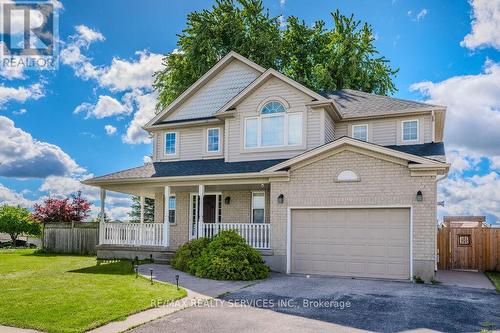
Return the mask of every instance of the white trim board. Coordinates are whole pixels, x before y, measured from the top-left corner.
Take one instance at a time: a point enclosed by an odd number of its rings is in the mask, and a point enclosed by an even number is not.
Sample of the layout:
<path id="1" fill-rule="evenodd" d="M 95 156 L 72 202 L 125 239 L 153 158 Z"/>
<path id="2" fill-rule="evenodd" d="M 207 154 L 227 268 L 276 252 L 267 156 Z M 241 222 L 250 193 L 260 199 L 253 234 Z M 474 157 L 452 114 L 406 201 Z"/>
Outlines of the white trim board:
<path id="1" fill-rule="evenodd" d="M 410 209 L 409 232 L 409 280 L 412 281 L 413 279 L 413 209 L 412 205 L 371 205 L 349 206 L 337 206 L 295 206 L 287 207 L 286 241 L 286 274 L 291 274 L 291 242 L 292 238 L 291 231 L 291 222 L 291 210 L 312 209 L 368 209 L 399 208 Z"/>

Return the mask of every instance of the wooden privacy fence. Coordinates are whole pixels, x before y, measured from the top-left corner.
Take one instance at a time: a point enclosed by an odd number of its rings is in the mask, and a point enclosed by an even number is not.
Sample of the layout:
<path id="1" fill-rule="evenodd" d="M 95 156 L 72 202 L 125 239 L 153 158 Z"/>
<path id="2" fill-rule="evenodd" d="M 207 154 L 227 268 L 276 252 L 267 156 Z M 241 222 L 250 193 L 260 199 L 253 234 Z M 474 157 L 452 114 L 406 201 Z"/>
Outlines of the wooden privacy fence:
<path id="1" fill-rule="evenodd" d="M 437 243 L 438 249 L 438 269 L 473 270 L 485 271 L 494 270 L 500 271 L 500 228 L 482 227 L 455 227 L 443 226 L 438 229 Z"/>
<path id="2" fill-rule="evenodd" d="M 44 225 L 43 240 L 43 248 L 45 252 L 63 253 L 86 254 L 95 254 L 98 241 L 99 223 L 73 222 L 71 223 L 52 223 Z"/>

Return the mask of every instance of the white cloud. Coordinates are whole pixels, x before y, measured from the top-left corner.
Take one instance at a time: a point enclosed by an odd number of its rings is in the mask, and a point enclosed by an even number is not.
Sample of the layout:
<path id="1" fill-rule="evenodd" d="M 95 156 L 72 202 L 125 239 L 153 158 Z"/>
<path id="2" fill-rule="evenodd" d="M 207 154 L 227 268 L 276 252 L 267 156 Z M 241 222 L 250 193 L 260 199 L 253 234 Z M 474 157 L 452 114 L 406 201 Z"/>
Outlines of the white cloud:
<path id="1" fill-rule="evenodd" d="M 0 84 L 0 107 L 4 106 L 8 102 L 12 101 L 16 101 L 20 103 L 23 103 L 31 99 L 36 100 L 44 96 L 43 87 L 41 83 L 35 83 L 30 86 L 24 87 L 8 87 Z"/>
<path id="2" fill-rule="evenodd" d="M 75 27 L 75 29 L 81 39 L 82 39 L 89 44 L 96 41 L 104 41 L 105 39 L 104 35 L 98 31 L 92 29 L 84 25 L 79 25 Z"/>
<path id="3" fill-rule="evenodd" d="M 30 199 L 25 198 L 23 194 L 15 192 L 15 191 L 7 187 L 0 183 L 0 205 L 4 205 L 4 204 L 16 206 L 18 205 L 22 207 L 29 208 L 33 206 L 33 204 L 37 201 L 28 200 Z"/>
<path id="4" fill-rule="evenodd" d="M 51 197 L 64 198 L 79 191 L 81 191 L 83 197 L 90 201 L 92 203 L 90 215 L 90 219 L 97 217 L 100 212 L 100 192 L 98 188 L 82 184 L 80 181 L 91 177 L 94 175 L 88 174 L 81 177 L 71 177 L 51 176 L 45 179 L 45 180 L 38 190 L 41 192 L 46 192 Z M 109 191 L 106 197 L 106 213 L 109 219 L 128 220 L 128 213 L 132 204 L 131 196 Z"/>
<path id="5" fill-rule="evenodd" d="M 421 20 L 422 19 L 428 14 L 428 10 L 424 8 L 425 9 L 423 9 L 418 13 L 416 17 L 417 21 Z"/>
<path id="6" fill-rule="evenodd" d="M 484 175 L 476 175 L 468 178 L 456 177 L 450 178 L 443 181 L 439 184 L 439 192 L 440 200 L 445 199 L 445 207 L 439 207 L 440 216 L 447 215 L 486 215 L 490 218 L 486 219 L 488 223 L 498 223 L 500 220 L 500 175 L 495 172 L 491 172 Z"/>
<path id="7" fill-rule="evenodd" d="M 489 156 L 500 156 L 500 106 L 500 64 L 487 61 L 483 73 L 472 75 L 455 76 L 443 81 L 435 83 L 431 82 L 421 82 L 412 85 L 410 89 L 419 91 L 426 97 L 428 102 L 447 106 L 446 126 L 445 135 L 447 144 L 453 146 Z"/>
<path id="8" fill-rule="evenodd" d="M 8 68 L 4 67 L 0 67 L 0 76 L 4 78 L 9 80 L 20 79 L 24 79 L 25 77 L 22 66 L 18 66 L 20 67 Z M 0 44 L 3 44 L 3 42 L 0 42 Z"/>
<path id="9" fill-rule="evenodd" d="M 425 8 L 423 8 L 415 15 L 413 15 L 413 11 L 409 10 L 407 13 L 407 16 L 411 18 L 411 20 L 415 21 L 419 21 L 426 17 L 429 11 Z"/>
<path id="10" fill-rule="evenodd" d="M 36 140 L 28 133 L 19 128 L 16 128 L 12 120 L 4 116 L 0 116 L 0 136 L 2 143 L 0 146 L 0 176 L 20 178 L 44 178 L 50 175 L 66 175 L 84 172 L 84 169 L 77 164 L 74 160 L 59 147 L 49 143 Z"/>
<path id="11" fill-rule="evenodd" d="M 101 87 L 106 87 L 113 91 L 123 91 L 141 88 L 151 88 L 153 81 L 153 73 L 163 68 L 162 63 L 163 55 L 159 54 L 150 53 L 143 51 L 135 52 L 140 58 L 136 61 L 128 61 L 117 58 L 113 58 L 111 65 L 103 69 L 98 79 Z"/>
<path id="12" fill-rule="evenodd" d="M 108 124 L 109 125 L 105 125 L 104 128 L 106 132 L 106 134 L 111 136 L 112 135 L 116 133 L 117 129 L 117 128 L 113 126 Z"/>
<path id="13" fill-rule="evenodd" d="M 279 1 L 280 3 L 280 7 L 283 8 L 284 8 L 286 4 L 286 0 L 281 0 Z"/>
<path id="14" fill-rule="evenodd" d="M 83 103 L 76 107 L 74 111 L 75 114 L 86 112 L 86 118 L 92 118 L 102 119 L 108 117 L 120 115 L 128 114 L 132 111 L 129 108 L 121 104 L 119 101 L 112 97 L 106 95 L 102 95 L 98 97 L 98 101 L 95 105 L 88 103 Z"/>
<path id="15" fill-rule="evenodd" d="M 74 28 L 78 32 L 70 37 L 70 42 L 60 51 L 60 58 L 63 64 L 67 65 L 73 68 L 77 76 L 85 80 L 96 78 L 100 75 L 100 69 L 91 64 L 91 59 L 82 54 L 82 49 L 88 49 L 91 44 L 97 41 L 104 41 L 105 37 L 99 32 L 83 25 L 79 25 Z"/>
<path id="16" fill-rule="evenodd" d="M 140 90 L 134 90 L 134 91 L 127 93 L 124 97 L 128 105 L 135 108 L 134 116 L 127 128 L 126 134 L 122 137 L 122 141 L 129 144 L 150 143 L 151 141 L 147 132 L 142 129 L 142 126 L 154 117 L 155 113 L 155 107 L 157 96 L 156 92 L 145 93 Z"/>
<path id="17" fill-rule="evenodd" d="M 27 111 L 25 108 L 22 108 L 17 111 L 13 111 L 13 114 L 16 115 L 22 115 L 28 112 Z"/>
<path id="18" fill-rule="evenodd" d="M 500 0 L 471 0 L 470 2 L 472 6 L 472 20 L 471 25 L 472 31 L 467 35 L 464 38 L 460 45 L 467 48 L 472 49 L 489 46 L 500 50 Z"/>

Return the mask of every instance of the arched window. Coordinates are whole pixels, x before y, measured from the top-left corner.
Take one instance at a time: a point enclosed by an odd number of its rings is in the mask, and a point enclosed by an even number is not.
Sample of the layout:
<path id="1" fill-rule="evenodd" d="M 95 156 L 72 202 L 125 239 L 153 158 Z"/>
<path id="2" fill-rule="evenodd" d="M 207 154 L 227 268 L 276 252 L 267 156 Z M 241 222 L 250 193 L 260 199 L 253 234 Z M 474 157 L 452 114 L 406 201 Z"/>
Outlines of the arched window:
<path id="1" fill-rule="evenodd" d="M 356 173 L 350 170 L 344 170 L 338 174 L 337 179 L 338 182 L 355 182 L 360 180 Z"/>
<path id="2" fill-rule="evenodd" d="M 271 101 L 267 103 L 262 107 L 261 112 L 263 114 L 268 114 L 285 112 L 285 107 L 280 102 L 276 101 Z"/>
<path id="3" fill-rule="evenodd" d="M 245 118 L 245 148 L 253 148 L 279 146 L 289 146 L 302 144 L 302 112 L 297 112 L 293 113 L 287 112 L 285 105 L 278 100 L 272 100 L 265 103 L 259 110 L 260 115 L 256 117 Z"/>

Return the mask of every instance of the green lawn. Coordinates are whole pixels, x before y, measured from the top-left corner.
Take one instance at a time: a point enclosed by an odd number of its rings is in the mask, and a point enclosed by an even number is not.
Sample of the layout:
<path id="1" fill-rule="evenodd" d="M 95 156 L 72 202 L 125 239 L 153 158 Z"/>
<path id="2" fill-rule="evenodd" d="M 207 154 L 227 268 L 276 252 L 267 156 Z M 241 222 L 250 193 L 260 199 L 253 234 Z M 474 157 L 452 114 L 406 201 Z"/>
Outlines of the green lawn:
<path id="1" fill-rule="evenodd" d="M 129 261 L 120 261 L 103 264 L 96 266 L 96 257 L 63 255 L 37 254 L 32 250 L 0 250 L 0 324 L 11 326 L 37 329 L 50 332 L 80 332 L 100 326 L 109 321 L 124 319 L 129 315 L 152 307 L 152 301 L 166 302 L 186 295 L 185 289 L 178 291 L 175 286 L 155 282 L 152 286 L 149 280 L 140 277 L 136 278 Z"/>
<path id="2" fill-rule="evenodd" d="M 497 291 L 500 293 L 500 272 L 486 272 L 486 274 L 493 283 L 495 286 Z"/>

